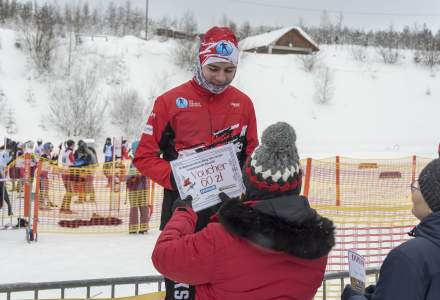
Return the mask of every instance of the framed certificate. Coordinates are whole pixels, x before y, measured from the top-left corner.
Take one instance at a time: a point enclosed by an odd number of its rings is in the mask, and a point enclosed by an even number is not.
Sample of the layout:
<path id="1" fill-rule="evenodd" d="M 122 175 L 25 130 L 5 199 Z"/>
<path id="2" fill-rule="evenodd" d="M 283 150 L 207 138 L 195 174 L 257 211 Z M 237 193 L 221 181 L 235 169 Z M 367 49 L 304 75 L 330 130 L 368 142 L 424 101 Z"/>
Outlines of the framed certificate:
<path id="1" fill-rule="evenodd" d="M 214 205 L 221 201 L 217 194 L 224 192 L 230 197 L 238 197 L 245 191 L 241 171 L 236 153 L 236 147 L 232 144 L 228 144 L 222 146 L 181 158 L 170 162 L 172 170 L 181 199 L 185 198 L 190 194 L 193 198 L 192 206 L 194 210 L 198 211 Z"/>

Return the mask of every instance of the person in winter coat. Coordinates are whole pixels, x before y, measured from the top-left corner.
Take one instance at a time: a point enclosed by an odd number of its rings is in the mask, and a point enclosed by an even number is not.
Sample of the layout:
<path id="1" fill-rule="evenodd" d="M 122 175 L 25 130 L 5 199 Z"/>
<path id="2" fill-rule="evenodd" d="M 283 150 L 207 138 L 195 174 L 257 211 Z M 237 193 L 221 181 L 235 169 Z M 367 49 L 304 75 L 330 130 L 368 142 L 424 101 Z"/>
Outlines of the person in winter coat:
<path id="1" fill-rule="evenodd" d="M 34 154 L 39 157 L 40 156 L 42 155 L 44 144 L 43 146 L 43 142 L 41 138 L 37 139 L 37 142 L 34 149 Z"/>
<path id="2" fill-rule="evenodd" d="M 8 216 L 11 216 L 13 214 L 12 210 L 12 206 L 10 202 L 9 196 L 4 179 L 6 179 L 6 170 L 12 159 L 11 150 L 11 146 L 12 144 L 9 139 L 8 140 L 5 145 L 4 145 L 0 151 L 0 210 L 3 206 L 4 201 L 7 205 L 8 212 Z"/>
<path id="3" fill-rule="evenodd" d="M 409 234 L 414 238 L 391 250 L 381 266 L 379 279 L 376 287 L 371 286 L 367 289 L 369 293 L 361 295 L 353 290 L 349 284 L 345 287 L 342 297 L 343 300 L 363 300 L 367 299 L 380 300 L 396 299 L 401 300 L 435 300 L 440 299 L 440 159 L 434 159 L 421 172 L 418 179 L 411 184 L 411 196 L 413 204 L 412 214 L 421 221 Z"/>
<path id="4" fill-rule="evenodd" d="M 164 187 L 164 193 L 162 205 L 160 230 L 164 228 L 171 216 L 173 202 L 179 197 L 169 162 L 179 157 L 229 143 L 235 144 L 241 165 L 257 146 L 258 142 L 256 119 L 253 104 L 249 97 L 230 84 L 235 77 L 239 54 L 237 39 L 229 28 L 213 27 L 205 33 L 199 49 L 196 70 L 193 79 L 179 86 L 168 91 L 156 99 L 152 111 L 142 132 L 139 145 L 133 163 L 142 174 Z M 210 216 L 219 208 L 214 207 L 198 212 L 198 222 L 196 226 L 196 232 L 207 225 Z M 166 279 L 167 300 L 172 299 L 174 283 Z"/>
<path id="5" fill-rule="evenodd" d="M 78 202 L 81 203 L 86 202 L 88 197 L 90 202 L 95 202 L 95 193 L 93 185 L 93 176 L 91 168 L 88 167 L 97 163 L 96 153 L 94 149 L 89 147 L 83 140 L 78 140 L 78 149 L 74 153 L 75 161 L 72 167 L 79 168 L 83 170 L 77 170 L 78 173 L 73 177 L 76 179 L 77 191 L 79 193 L 79 197 Z"/>
<path id="6" fill-rule="evenodd" d="M 243 169 L 243 179 L 246 189 L 245 202 L 219 194 L 224 202 L 215 218 L 219 222 L 212 222 L 205 228 L 198 232 L 194 233 L 197 215 L 191 208 L 190 199 L 178 200 L 174 214 L 159 237 L 152 254 L 152 261 L 158 271 L 174 281 L 195 285 L 195 300 L 222 299 L 234 300 L 283 299 L 312 300 L 322 282 L 327 264 L 327 256 L 335 243 L 335 230 L 332 221 L 319 215 L 309 204 L 307 198 L 300 196 L 302 173 L 295 143 L 296 137 L 294 129 L 287 123 L 280 122 L 270 126 L 264 131 L 261 144 L 248 159 Z"/>
<path id="7" fill-rule="evenodd" d="M 43 145 L 40 155 L 41 159 L 40 159 L 39 163 L 43 164 L 40 174 L 40 184 L 39 207 L 41 209 L 48 209 L 57 207 L 56 204 L 49 200 L 49 172 L 52 164 L 56 161 L 52 154 L 54 148 L 52 143 L 48 142 Z"/>
<path id="8" fill-rule="evenodd" d="M 70 210 L 71 204 L 71 199 L 74 191 L 73 188 L 73 183 L 72 181 L 73 177 L 71 176 L 70 167 L 74 165 L 75 161 L 74 152 L 75 143 L 72 139 L 68 139 L 65 144 L 66 149 L 64 151 L 62 155 L 61 162 L 64 168 L 62 176 L 63 183 L 65 188 L 65 192 L 60 210 L 60 213 L 69 214 L 73 213 L 71 209 Z"/>
<path id="9" fill-rule="evenodd" d="M 148 221 L 149 223 L 150 213 L 148 203 L 148 179 L 137 171 L 133 164 L 131 164 L 129 170 L 126 180 L 126 185 L 128 193 L 130 207 L 129 216 L 129 234 L 135 234 L 137 233 L 142 234 L 147 233 L 149 228 Z M 132 148 L 135 152 L 138 145 L 138 141 L 132 142 Z"/>
<path id="10" fill-rule="evenodd" d="M 110 162 L 113 160 L 113 147 L 112 142 L 110 137 L 107 137 L 103 148 L 104 160 L 105 163 Z"/>

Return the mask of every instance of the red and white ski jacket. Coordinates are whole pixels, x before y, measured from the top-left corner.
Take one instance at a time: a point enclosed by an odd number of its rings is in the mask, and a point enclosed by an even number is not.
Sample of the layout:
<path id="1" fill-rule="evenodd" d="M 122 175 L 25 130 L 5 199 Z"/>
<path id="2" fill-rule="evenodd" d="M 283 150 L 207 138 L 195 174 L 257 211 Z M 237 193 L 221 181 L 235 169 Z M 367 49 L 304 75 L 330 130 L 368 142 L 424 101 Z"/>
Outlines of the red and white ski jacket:
<path id="1" fill-rule="evenodd" d="M 158 97 L 141 135 L 140 141 L 133 162 L 140 172 L 167 189 L 173 189 L 170 178 L 171 170 L 169 162 L 188 151 L 201 151 L 209 148 L 228 143 L 235 143 L 239 160 L 241 165 L 258 145 L 258 141 L 255 112 L 253 105 L 249 97 L 234 87 L 230 86 L 222 94 L 213 94 L 200 87 L 193 79 L 184 84 L 173 89 Z"/>

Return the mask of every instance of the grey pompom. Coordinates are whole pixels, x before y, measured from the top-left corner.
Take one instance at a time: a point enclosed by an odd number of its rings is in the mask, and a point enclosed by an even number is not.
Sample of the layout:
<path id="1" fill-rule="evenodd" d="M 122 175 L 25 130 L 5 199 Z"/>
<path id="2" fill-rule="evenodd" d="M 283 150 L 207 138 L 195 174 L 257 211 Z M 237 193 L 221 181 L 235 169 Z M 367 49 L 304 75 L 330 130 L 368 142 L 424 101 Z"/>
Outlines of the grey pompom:
<path id="1" fill-rule="evenodd" d="M 295 131 L 292 126 L 285 122 L 278 122 L 272 125 L 271 125 L 264 130 L 262 137 L 262 146 L 268 148 L 269 151 L 277 153 L 288 152 L 296 152 L 296 144 L 295 146 L 296 139 L 296 135 Z"/>

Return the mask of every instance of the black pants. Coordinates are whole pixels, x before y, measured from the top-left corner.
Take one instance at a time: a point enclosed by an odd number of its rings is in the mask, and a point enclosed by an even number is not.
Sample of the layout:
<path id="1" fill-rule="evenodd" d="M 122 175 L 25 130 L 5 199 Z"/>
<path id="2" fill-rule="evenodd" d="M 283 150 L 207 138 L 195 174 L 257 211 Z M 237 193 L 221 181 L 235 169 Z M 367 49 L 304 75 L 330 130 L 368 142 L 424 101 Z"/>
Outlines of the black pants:
<path id="1" fill-rule="evenodd" d="M 165 281 L 166 295 L 165 300 L 170 300 L 185 299 L 195 300 L 195 290 L 194 286 L 191 286 L 184 283 L 178 283 L 171 280 L 165 277 Z M 161 219 L 160 230 L 162 230 L 171 218 L 172 214 L 172 207 L 174 202 L 179 196 L 178 192 L 170 190 L 164 189 L 164 194 L 162 206 Z M 205 209 L 198 212 L 197 211 L 198 219 L 196 224 L 195 233 L 201 230 L 208 225 L 210 217 L 215 214 L 220 206 L 220 203 L 218 205 L 211 207 Z"/>
<path id="2" fill-rule="evenodd" d="M 6 202 L 6 203 L 8 207 L 8 214 L 9 216 L 12 215 L 12 209 L 11 204 L 9 200 L 9 197 L 8 192 L 6 188 L 5 183 L 4 181 L 0 181 L 0 209 L 3 205 L 3 201 Z"/>

